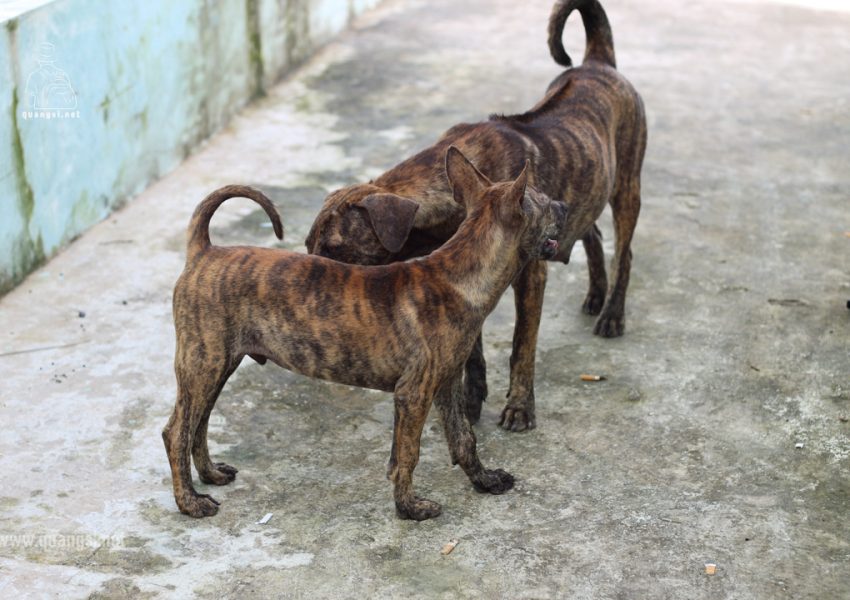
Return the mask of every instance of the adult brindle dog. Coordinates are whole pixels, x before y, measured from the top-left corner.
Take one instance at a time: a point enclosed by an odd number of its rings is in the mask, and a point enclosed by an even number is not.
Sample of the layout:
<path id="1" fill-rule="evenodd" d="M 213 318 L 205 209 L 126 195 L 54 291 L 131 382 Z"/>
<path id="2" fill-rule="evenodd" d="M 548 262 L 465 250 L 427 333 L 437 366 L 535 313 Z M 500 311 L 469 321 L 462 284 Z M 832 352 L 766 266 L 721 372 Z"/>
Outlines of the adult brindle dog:
<path id="1" fill-rule="evenodd" d="M 565 219 L 565 207 L 527 186 L 528 167 L 513 182 L 494 184 L 476 170 L 456 148 L 449 148 L 445 168 L 456 199 L 468 215 L 450 241 L 426 258 L 383 266 L 357 266 L 284 250 L 252 247 L 218 247 L 210 244 L 208 224 L 216 208 L 230 197 L 243 196 L 258 202 L 267 213 L 279 238 L 283 235 L 281 221 L 272 203 L 260 191 L 240 186 L 225 187 L 209 195 L 197 208 L 189 226 L 186 266 L 174 289 L 173 307 L 176 335 L 177 401 L 163 436 L 171 468 L 175 498 L 180 511 L 197 518 L 217 513 L 218 501 L 196 492 L 191 481 L 190 453 L 202 482 L 223 485 L 233 480 L 237 471 L 224 463 L 212 463 L 207 446 L 208 419 L 222 387 L 246 354 L 312 377 L 394 392 L 395 419 L 388 475 L 394 484 L 394 500 L 400 517 L 421 520 L 439 515 L 440 504 L 414 496 L 411 475 L 418 461 L 420 436 L 433 399 L 439 410 L 453 463 L 460 465 L 478 491 L 500 494 L 513 487 L 513 477 L 502 470 L 486 470 L 478 459 L 475 437 L 460 400 L 462 369 L 483 323 L 513 279 L 529 260 L 554 257 L 558 250 L 557 238 Z"/>
<path id="2" fill-rule="evenodd" d="M 646 144 L 645 112 L 639 95 L 615 67 L 612 35 L 604 9 L 594 0 L 563 0 L 554 6 L 549 24 L 549 47 L 554 60 L 567 68 L 572 65 L 561 41 L 564 24 L 572 10 L 579 9 L 588 37 L 583 65 L 566 70 L 551 83 L 543 99 L 527 113 L 515 116 L 494 116 L 484 123 L 458 125 L 447 131 L 437 143 L 391 169 L 372 182 L 339 189 L 327 198 L 306 241 L 309 252 L 356 264 L 384 264 L 426 254 L 450 237 L 463 219 L 463 210 L 453 200 L 441 160 L 450 144 L 458 147 L 492 180 L 510 180 L 530 160 L 530 183 L 552 198 L 566 201 L 570 219 L 559 239 L 561 252 L 557 259 L 567 264 L 573 244 L 581 239 L 588 259 L 590 286 L 582 308 L 585 313 L 599 316 L 593 332 L 604 337 L 622 336 L 624 328 L 624 307 L 631 262 L 630 244 L 640 208 L 640 172 Z M 546 278 L 546 262 L 534 261 L 513 281 L 517 319 L 514 333 L 508 401 L 499 420 L 503 428 L 516 431 L 535 427 L 534 360 Z M 465 394 L 469 419 L 477 422 L 487 392 L 484 361 L 479 337 L 466 364 Z M 595 224 L 607 203 L 612 207 L 616 237 L 612 286 L 608 286 L 600 233 Z"/>

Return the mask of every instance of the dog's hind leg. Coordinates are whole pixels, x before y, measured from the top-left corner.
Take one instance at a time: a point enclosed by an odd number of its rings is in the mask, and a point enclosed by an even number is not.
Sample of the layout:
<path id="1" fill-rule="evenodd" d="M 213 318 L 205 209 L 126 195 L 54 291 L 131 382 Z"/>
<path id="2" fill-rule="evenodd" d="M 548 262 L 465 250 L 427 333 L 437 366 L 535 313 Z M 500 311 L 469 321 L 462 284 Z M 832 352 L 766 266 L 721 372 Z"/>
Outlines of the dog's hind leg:
<path id="1" fill-rule="evenodd" d="M 221 391 L 226 381 L 233 372 L 238 364 L 238 360 L 219 376 L 216 388 L 206 396 L 205 401 L 206 405 L 194 433 L 192 440 L 192 456 L 201 481 L 208 484 L 225 485 L 233 481 L 238 473 L 237 469 L 223 462 L 213 463 L 208 450 L 207 433 L 210 414 Z"/>
<path id="2" fill-rule="evenodd" d="M 583 236 L 582 240 L 587 258 L 589 277 L 589 289 L 582 307 L 582 312 L 589 315 L 598 315 L 602 310 L 606 297 L 608 286 L 601 232 L 595 223 L 588 232 Z"/>
<path id="3" fill-rule="evenodd" d="M 623 334 L 624 326 L 625 299 L 629 280 L 632 255 L 630 247 L 641 206 L 640 178 L 647 140 L 645 113 L 642 101 L 635 92 L 633 99 L 633 110 L 626 113 L 617 133 L 616 154 L 617 174 L 613 194 L 609 200 L 613 214 L 615 237 L 615 254 L 611 266 L 613 280 L 601 313 L 594 328 L 594 333 L 604 337 L 616 337 Z"/>
<path id="4" fill-rule="evenodd" d="M 621 184 L 611 201 L 616 239 L 615 252 L 612 264 L 613 281 L 601 313 L 594 329 L 594 333 L 603 337 L 617 337 L 623 335 L 625 324 L 624 314 L 626 293 L 629 281 L 632 255 L 630 246 L 640 209 L 640 181 L 638 176 L 630 181 Z"/>
<path id="5" fill-rule="evenodd" d="M 435 400 L 449 447 L 452 464 L 459 464 L 467 475 L 477 491 L 501 494 L 512 488 L 514 483 L 513 476 L 501 469 L 489 470 L 483 467 L 477 454 L 477 443 L 475 435 L 463 409 L 461 384 L 458 376 L 447 384 L 437 393 Z"/>
<path id="6" fill-rule="evenodd" d="M 198 368 L 191 368 L 190 363 L 199 360 L 198 348 L 187 349 L 179 340 L 175 364 L 175 371 L 177 378 L 177 398 L 174 410 L 162 434 L 171 469 L 175 499 L 180 511 L 194 517 L 210 516 L 216 514 L 219 503 L 209 495 L 197 493 L 192 484 L 190 460 L 190 455 L 200 443 L 196 437 L 202 421 L 204 425 L 202 446 L 206 450 L 206 422 L 204 416 L 209 414 L 222 387 L 234 368 L 227 361 L 214 358 L 208 350 L 204 349 L 209 364 L 216 365 L 214 372 L 205 372 Z"/>

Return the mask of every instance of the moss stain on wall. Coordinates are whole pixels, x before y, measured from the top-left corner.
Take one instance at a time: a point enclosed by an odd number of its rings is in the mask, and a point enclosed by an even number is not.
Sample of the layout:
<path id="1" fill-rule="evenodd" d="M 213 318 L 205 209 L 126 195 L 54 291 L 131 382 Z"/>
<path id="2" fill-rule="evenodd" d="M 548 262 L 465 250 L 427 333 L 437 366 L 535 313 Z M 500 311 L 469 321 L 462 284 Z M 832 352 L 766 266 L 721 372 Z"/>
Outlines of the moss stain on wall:
<path id="1" fill-rule="evenodd" d="M 265 95 L 265 90 L 263 85 L 264 69 L 262 54 L 262 43 L 260 31 L 259 12 L 259 7 L 258 0 L 246 0 L 246 17 L 249 57 L 249 63 L 251 67 L 253 78 L 253 90 L 251 96 L 252 101 Z"/>
<path id="2" fill-rule="evenodd" d="M 24 148 L 18 121 L 18 111 L 19 103 L 17 86 L 13 86 L 10 119 L 12 134 L 12 168 L 16 190 L 16 207 L 24 225 L 12 245 L 11 251 L 12 259 L 12 269 L 8 272 L 0 272 L 0 295 L 10 290 L 22 280 L 24 276 L 45 261 L 45 254 L 40 233 L 33 241 L 30 225 L 34 213 L 35 203 L 33 190 L 27 178 Z M 17 56 L 16 45 L 17 19 L 11 19 L 5 25 L 10 40 L 10 54 L 13 58 Z"/>
<path id="3" fill-rule="evenodd" d="M 34 211 L 35 203 L 33 191 L 26 175 L 24 150 L 18 122 L 18 107 L 19 103 L 17 87 L 13 87 L 11 108 L 13 169 L 17 190 L 17 207 L 25 225 L 15 243 L 13 250 L 15 257 L 13 269 L 11 273 L 0 274 L 0 294 L 5 293 L 23 279 L 24 275 L 39 266 L 45 259 L 41 235 L 33 241 L 30 230 L 30 224 Z M 7 25 L 7 30 L 13 35 L 15 28 L 11 20 Z"/>

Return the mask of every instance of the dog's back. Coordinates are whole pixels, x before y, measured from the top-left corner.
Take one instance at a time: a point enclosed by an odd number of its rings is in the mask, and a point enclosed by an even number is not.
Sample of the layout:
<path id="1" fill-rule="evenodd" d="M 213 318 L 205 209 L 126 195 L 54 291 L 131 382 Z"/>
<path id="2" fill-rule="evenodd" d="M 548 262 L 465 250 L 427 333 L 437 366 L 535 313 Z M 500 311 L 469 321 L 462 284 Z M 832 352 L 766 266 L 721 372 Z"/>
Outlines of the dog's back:
<path id="1" fill-rule="evenodd" d="M 562 198 L 569 202 L 575 196 L 599 196 L 600 210 L 615 191 L 619 171 L 625 169 L 631 174 L 631 163 L 642 161 L 646 134 L 645 114 L 642 99 L 626 78 L 610 65 L 593 62 L 564 72 L 553 81 L 546 95 L 535 107 L 523 114 L 507 116 L 491 115 L 490 125 L 509 129 L 520 135 L 535 164 L 536 180 L 543 191 L 554 198 Z"/>

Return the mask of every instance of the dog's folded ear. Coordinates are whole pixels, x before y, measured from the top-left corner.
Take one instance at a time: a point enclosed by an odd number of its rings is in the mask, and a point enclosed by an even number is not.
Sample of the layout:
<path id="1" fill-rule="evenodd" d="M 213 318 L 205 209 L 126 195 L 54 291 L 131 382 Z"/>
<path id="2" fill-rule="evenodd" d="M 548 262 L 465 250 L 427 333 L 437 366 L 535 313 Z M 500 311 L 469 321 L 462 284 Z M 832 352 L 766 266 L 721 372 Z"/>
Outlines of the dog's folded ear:
<path id="1" fill-rule="evenodd" d="M 366 209 L 373 228 L 381 244 L 391 253 L 398 253 L 406 241 L 413 226 L 415 214 L 419 208 L 419 204 L 407 198 L 389 193 L 378 193 L 369 195 L 355 204 Z"/>
<path id="2" fill-rule="evenodd" d="M 456 146 L 450 146 L 446 155 L 446 173 L 456 202 L 466 207 L 467 212 L 481 199 L 485 189 L 493 185 L 491 181 L 478 170 L 463 154 Z"/>

